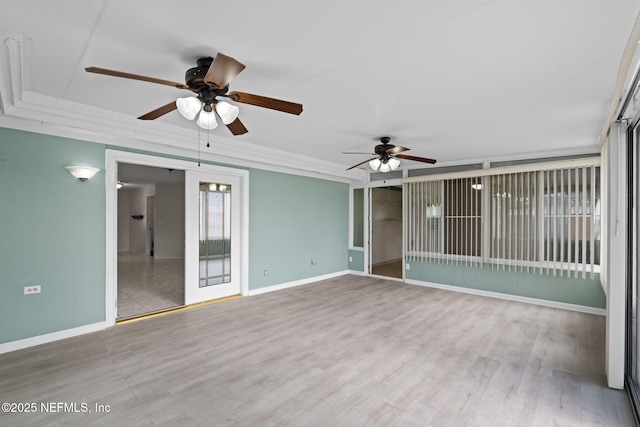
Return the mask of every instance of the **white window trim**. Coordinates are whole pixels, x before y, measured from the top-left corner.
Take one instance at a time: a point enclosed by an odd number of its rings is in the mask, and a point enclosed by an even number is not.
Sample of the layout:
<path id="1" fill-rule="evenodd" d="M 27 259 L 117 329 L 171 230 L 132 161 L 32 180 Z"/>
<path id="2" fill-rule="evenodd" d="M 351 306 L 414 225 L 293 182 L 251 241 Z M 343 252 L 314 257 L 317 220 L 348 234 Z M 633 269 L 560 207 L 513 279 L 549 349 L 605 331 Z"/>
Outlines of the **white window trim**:
<path id="1" fill-rule="evenodd" d="M 560 169 L 572 168 L 590 166 L 601 166 L 601 157 L 599 156 L 574 159 L 537 163 L 508 166 L 494 168 L 480 169 L 458 172 L 454 172 L 405 178 L 401 179 L 403 183 L 418 182 L 425 182 L 446 179 L 451 179 L 477 177 L 481 177 L 502 174 L 508 174 L 522 172 L 533 172 Z"/>
<path id="2" fill-rule="evenodd" d="M 486 192 L 483 196 L 483 206 L 481 214 L 483 243 L 481 250 L 481 256 L 475 256 L 448 254 L 444 254 L 444 246 L 440 252 L 406 251 L 406 259 L 435 259 L 444 264 L 450 261 L 455 262 L 481 263 L 487 265 L 500 265 L 508 268 L 512 266 L 519 269 L 527 268 L 534 269 L 566 271 L 569 277 L 572 271 L 578 277 L 583 275 L 582 271 L 575 270 L 571 266 L 575 263 L 565 262 L 556 263 L 552 268 L 553 261 L 543 260 L 542 254 L 540 254 L 541 261 L 534 261 L 516 260 L 490 257 L 490 241 L 486 237 L 490 235 L 490 222 L 486 220 L 490 204 L 489 200 L 490 194 Z M 402 183 L 416 183 L 442 180 L 444 185 L 444 180 L 449 180 L 462 178 L 483 177 L 483 186 L 488 187 L 488 177 L 495 175 L 523 172 L 536 172 L 597 166 L 601 166 L 601 156 L 594 156 L 581 158 L 492 168 L 428 175 L 424 176 L 403 178 Z M 601 264 L 593 264 L 593 274 L 600 273 L 601 269 Z M 539 239 L 543 238 L 543 227 L 538 227 Z M 444 219 L 444 209 L 439 219 Z M 545 215 L 540 215 L 538 220 L 543 220 Z M 588 269 L 585 274 L 591 274 L 591 268 Z M 602 222 L 602 212 L 599 218 Z"/>

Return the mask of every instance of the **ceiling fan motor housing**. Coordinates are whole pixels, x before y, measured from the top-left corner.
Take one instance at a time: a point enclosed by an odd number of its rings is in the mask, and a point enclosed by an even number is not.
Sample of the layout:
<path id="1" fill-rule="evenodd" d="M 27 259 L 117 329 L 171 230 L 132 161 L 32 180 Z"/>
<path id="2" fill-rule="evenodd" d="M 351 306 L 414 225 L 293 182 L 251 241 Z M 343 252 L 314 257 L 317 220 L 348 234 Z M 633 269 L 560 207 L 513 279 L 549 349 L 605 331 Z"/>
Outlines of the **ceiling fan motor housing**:
<path id="1" fill-rule="evenodd" d="M 225 95 L 229 89 L 228 85 L 223 88 L 219 88 L 214 84 L 205 82 L 204 79 L 214 59 L 210 57 L 204 57 L 197 60 L 197 67 L 191 68 L 185 73 L 185 82 L 190 89 L 199 95 L 200 100 L 208 104 L 212 103 L 217 96 Z"/>
<path id="2" fill-rule="evenodd" d="M 386 151 L 395 147 L 396 146 L 392 144 L 388 144 L 384 143 L 385 144 L 380 144 L 375 146 L 374 153 L 378 155 L 388 154 Z"/>
<path id="3" fill-rule="evenodd" d="M 214 84 L 205 82 L 204 79 L 214 59 L 210 57 L 208 57 L 197 59 L 197 67 L 191 68 L 186 72 L 185 77 L 185 83 L 192 89 L 197 89 L 204 86 L 214 87 L 221 91 L 221 93 L 226 93 L 228 90 L 228 85 L 224 88 L 217 88 Z"/>

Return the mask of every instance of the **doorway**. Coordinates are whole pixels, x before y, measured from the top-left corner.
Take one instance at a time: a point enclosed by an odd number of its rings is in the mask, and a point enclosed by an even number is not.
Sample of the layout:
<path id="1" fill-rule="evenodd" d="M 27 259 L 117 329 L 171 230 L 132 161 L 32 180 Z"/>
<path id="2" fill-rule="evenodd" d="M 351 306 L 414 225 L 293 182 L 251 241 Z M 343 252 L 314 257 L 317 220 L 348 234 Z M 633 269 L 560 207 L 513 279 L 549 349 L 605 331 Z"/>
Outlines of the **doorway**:
<path id="1" fill-rule="evenodd" d="M 371 274 L 396 278 L 403 278 L 403 208 L 402 185 L 392 185 L 384 187 L 375 187 L 370 189 L 370 222 L 371 228 L 370 255 Z"/>
<path id="2" fill-rule="evenodd" d="M 155 217 L 153 224 L 153 256 L 147 254 L 144 245 L 139 254 L 156 263 L 162 258 L 181 265 L 183 273 L 173 275 L 181 278 L 184 294 L 182 305 L 191 305 L 231 295 L 248 295 L 248 240 L 249 218 L 248 211 L 249 195 L 248 186 L 249 172 L 245 170 L 174 159 L 108 149 L 106 153 L 106 231 L 107 235 L 106 262 L 106 326 L 114 326 L 118 315 L 118 273 L 119 235 L 123 233 L 118 226 L 124 215 L 119 209 L 120 198 L 117 187 L 119 180 L 119 164 L 126 164 L 156 168 L 172 173 L 183 173 L 184 183 L 180 185 L 182 193 L 182 209 L 173 209 L 173 215 L 180 211 L 181 216 L 182 231 L 172 228 L 173 232 L 163 235 L 161 228 L 167 224 L 167 217 L 162 214 L 162 200 L 157 190 L 154 195 Z M 216 286 L 200 286 L 199 273 L 200 258 L 199 253 L 199 208 L 200 182 L 229 184 L 232 189 L 231 231 L 232 235 L 231 254 L 228 264 L 230 269 L 229 280 Z M 182 251 L 179 256 L 167 256 L 166 248 L 176 249 L 179 245 Z M 146 210 L 144 214 L 137 213 L 132 215 L 147 217 Z M 146 226 L 146 221 L 142 219 L 136 221 Z"/>
<path id="3" fill-rule="evenodd" d="M 150 256 L 154 256 L 154 238 L 155 216 L 155 196 L 147 196 L 146 217 L 146 235 L 145 254 Z"/>
<path id="4" fill-rule="evenodd" d="M 626 348 L 626 387 L 636 419 L 640 418 L 640 269 L 638 265 L 640 241 L 640 152 L 638 148 L 640 140 L 640 121 L 636 121 L 627 131 L 627 179 L 628 203 L 627 220 L 628 224 L 627 247 L 628 256 L 626 277 L 627 283 L 627 304 L 626 323 L 627 331 Z"/>
<path id="5" fill-rule="evenodd" d="M 117 276 L 117 319 L 122 320 L 176 308 L 184 305 L 184 188 L 185 176 L 184 171 L 118 162 L 118 239 Z"/>

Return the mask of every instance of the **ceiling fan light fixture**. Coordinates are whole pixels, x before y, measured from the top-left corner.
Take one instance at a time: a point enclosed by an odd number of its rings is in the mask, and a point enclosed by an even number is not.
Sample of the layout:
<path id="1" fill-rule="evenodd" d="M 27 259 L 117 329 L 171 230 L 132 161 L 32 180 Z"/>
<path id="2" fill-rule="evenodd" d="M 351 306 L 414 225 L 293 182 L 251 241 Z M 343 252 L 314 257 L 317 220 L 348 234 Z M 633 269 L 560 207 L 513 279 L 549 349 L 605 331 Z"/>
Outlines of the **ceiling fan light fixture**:
<path id="1" fill-rule="evenodd" d="M 370 161 L 369 162 L 369 166 L 370 166 L 372 170 L 377 171 L 381 164 L 382 163 L 380 159 L 377 158 Z"/>
<path id="2" fill-rule="evenodd" d="M 218 125 L 217 121 L 215 117 L 215 113 L 212 111 L 206 111 L 203 109 L 200 113 L 197 122 L 198 126 L 204 129 L 215 129 Z"/>
<path id="3" fill-rule="evenodd" d="M 222 120 L 223 124 L 227 125 L 231 123 L 236 120 L 239 114 L 239 108 L 236 106 L 224 101 L 219 101 L 216 105 L 216 111 Z"/>
<path id="4" fill-rule="evenodd" d="M 399 167 L 400 163 L 400 162 L 397 158 L 393 157 L 391 157 L 388 161 L 389 166 L 392 171 L 397 169 Z"/>
<path id="5" fill-rule="evenodd" d="M 385 173 L 389 172 L 391 170 L 391 166 L 389 165 L 388 161 L 386 162 L 382 162 L 382 163 L 379 170 L 380 172 Z"/>
<path id="6" fill-rule="evenodd" d="M 178 110 L 182 116 L 189 120 L 193 120 L 201 109 L 202 107 L 202 102 L 196 97 L 187 97 L 183 98 L 178 98 L 176 101 L 176 106 Z"/>

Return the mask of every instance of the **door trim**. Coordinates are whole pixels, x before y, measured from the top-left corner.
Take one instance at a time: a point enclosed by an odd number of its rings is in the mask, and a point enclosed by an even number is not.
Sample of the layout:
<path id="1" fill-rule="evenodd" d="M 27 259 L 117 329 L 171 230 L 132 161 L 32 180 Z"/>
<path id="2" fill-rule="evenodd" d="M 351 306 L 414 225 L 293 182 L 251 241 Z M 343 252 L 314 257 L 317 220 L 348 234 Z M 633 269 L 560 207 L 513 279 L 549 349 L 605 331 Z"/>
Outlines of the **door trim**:
<path id="1" fill-rule="evenodd" d="M 371 181 L 364 186 L 364 205 L 365 227 L 364 234 L 366 241 L 364 244 L 364 275 L 373 276 L 372 269 L 371 255 L 372 233 L 372 198 L 371 196 L 373 188 L 394 186 L 398 185 L 403 186 L 403 178 L 395 178 L 386 180 Z M 405 280 L 405 268 L 406 263 L 405 256 L 405 221 L 403 220 L 402 229 L 402 279 L 390 278 L 403 281 Z M 403 188 L 402 211 L 403 219 L 405 210 L 404 195 L 404 186 Z M 385 276 L 375 276 L 376 277 L 387 277 Z"/>
<path id="2" fill-rule="evenodd" d="M 241 295 L 248 296 L 248 272 L 249 188 L 249 170 L 206 164 L 197 165 L 196 161 L 187 161 L 136 153 L 107 149 L 105 155 L 106 216 L 106 258 L 105 281 L 105 322 L 107 327 L 114 326 L 117 315 L 117 194 L 117 169 L 118 163 L 127 163 L 155 167 L 208 172 L 236 176 L 240 178 L 241 198 L 241 227 L 239 240 L 242 244 L 240 266 Z M 185 231 L 188 228 L 185 222 Z M 187 259 L 185 253 L 185 264 Z"/>
<path id="3" fill-rule="evenodd" d="M 240 239 L 242 235 L 243 224 L 235 219 L 235 212 L 242 212 L 242 197 L 243 191 L 240 177 L 235 174 L 204 171 L 186 171 L 185 176 L 185 258 L 190 258 L 191 262 L 185 264 L 185 304 L 189 305 L 211 300 L 237 295 L 241 289 L 241 271 L 242 261 L 240 255 L 243 245 L 236 245 L 235 241 Z M 199 220 L 200 196 L 200 186 L 201 182 L 217 182 L 231 185 L 231 223 L 230 282 L 211 286 L 200 287 L 199 260 L 200 260 L 199 245 L 200 224 Z"/>

